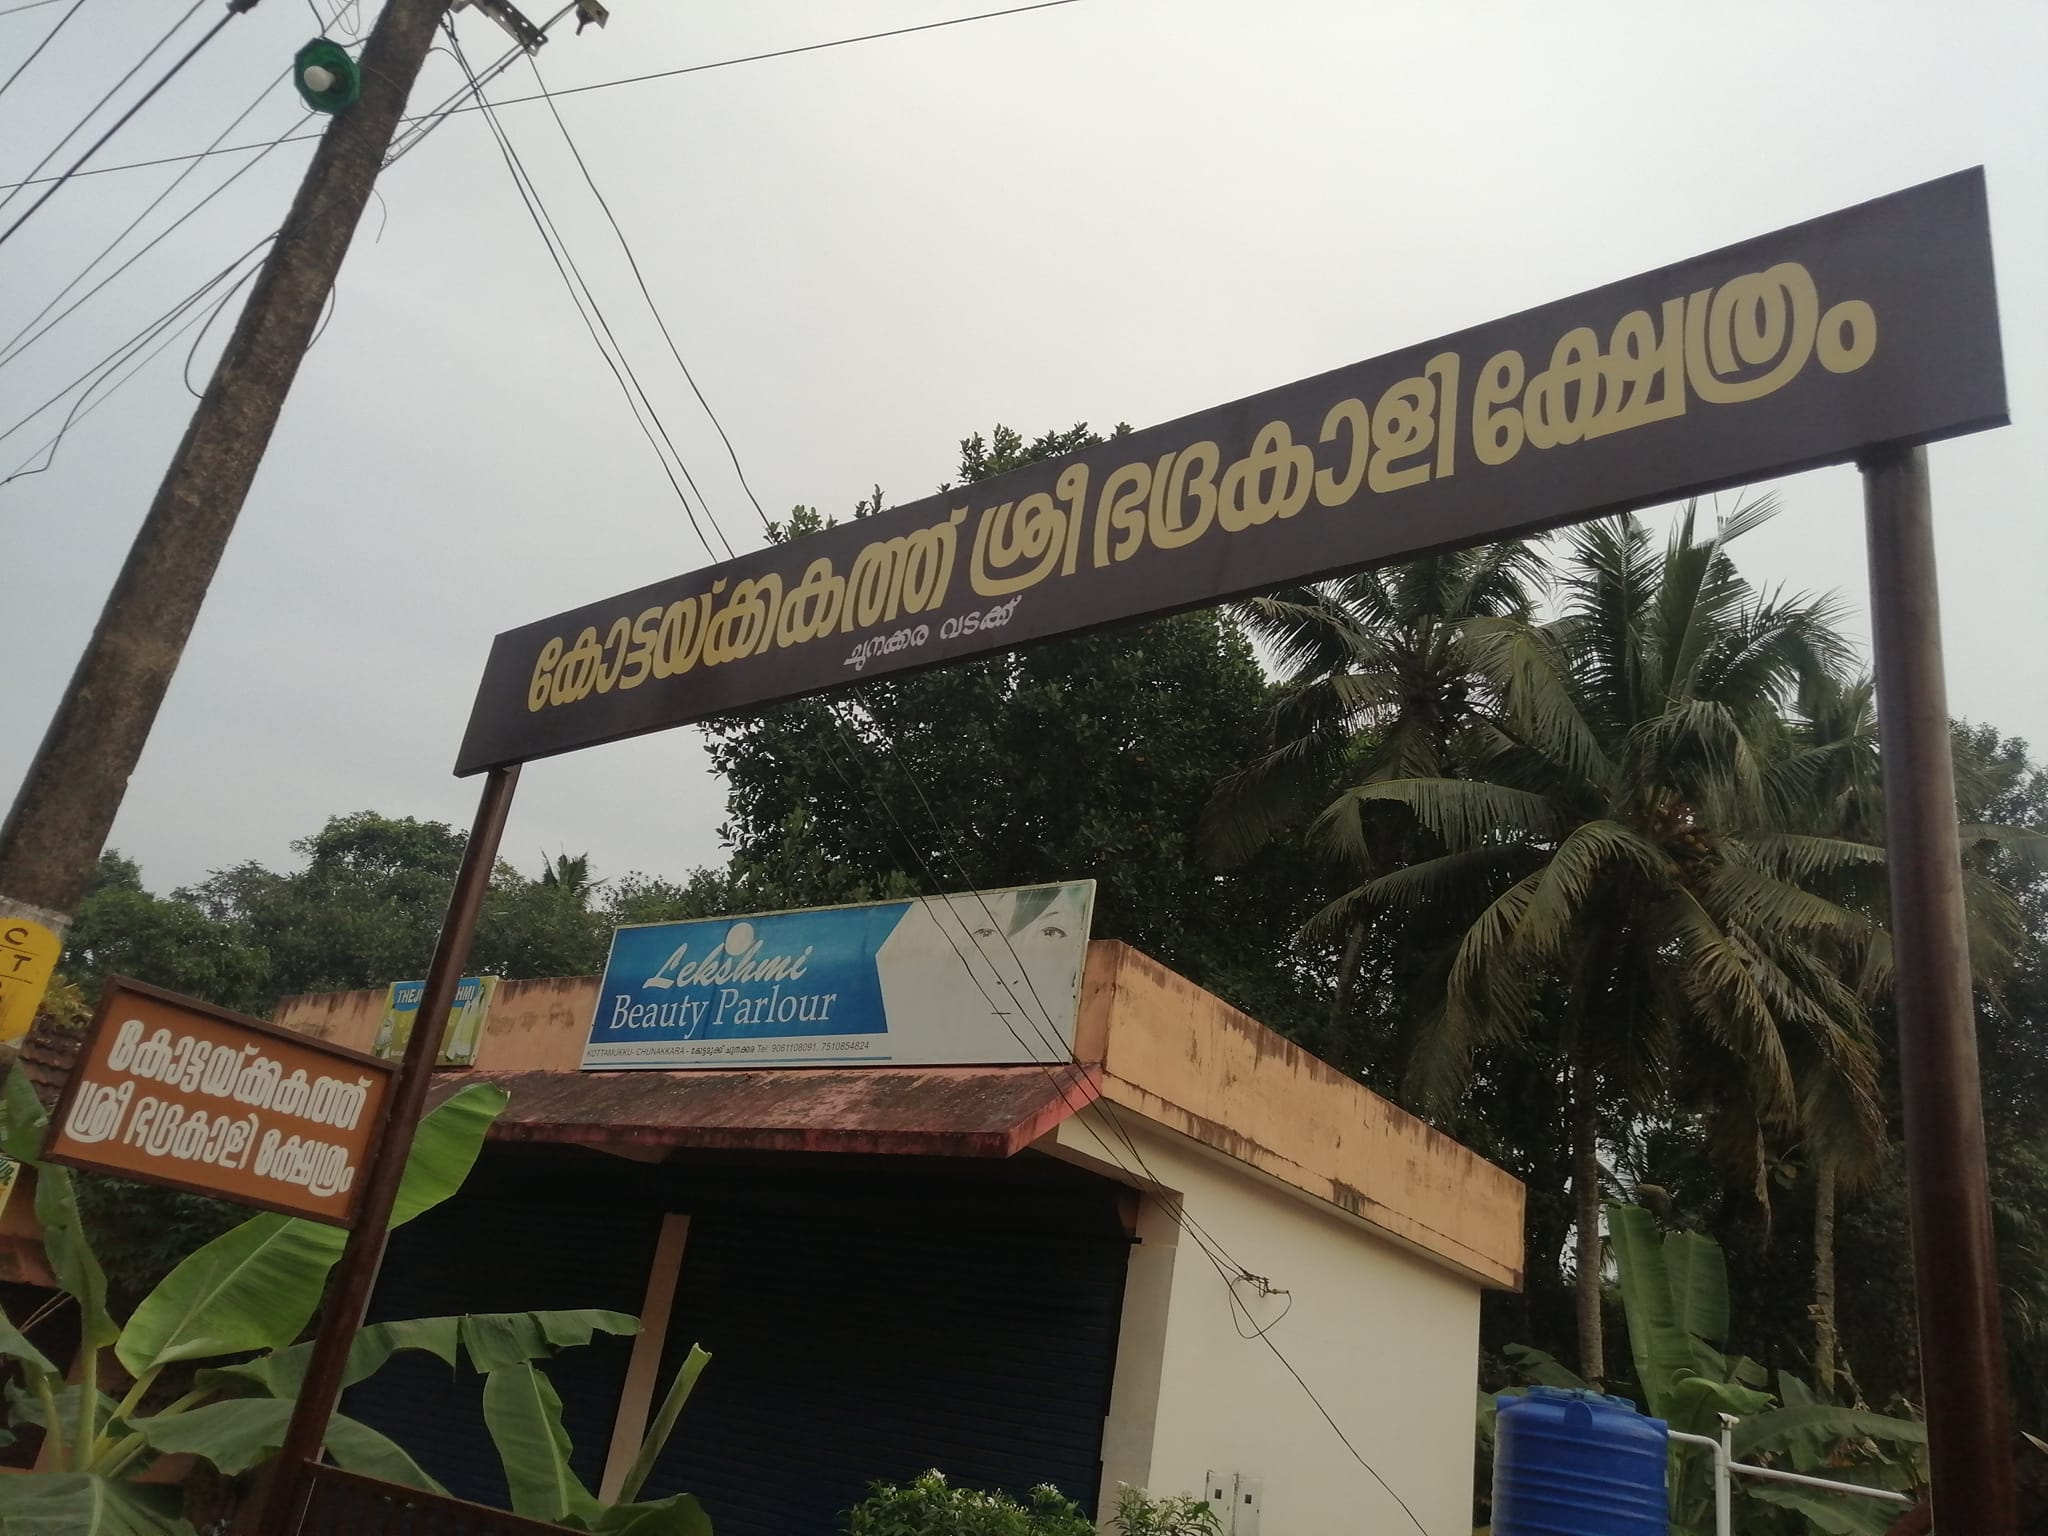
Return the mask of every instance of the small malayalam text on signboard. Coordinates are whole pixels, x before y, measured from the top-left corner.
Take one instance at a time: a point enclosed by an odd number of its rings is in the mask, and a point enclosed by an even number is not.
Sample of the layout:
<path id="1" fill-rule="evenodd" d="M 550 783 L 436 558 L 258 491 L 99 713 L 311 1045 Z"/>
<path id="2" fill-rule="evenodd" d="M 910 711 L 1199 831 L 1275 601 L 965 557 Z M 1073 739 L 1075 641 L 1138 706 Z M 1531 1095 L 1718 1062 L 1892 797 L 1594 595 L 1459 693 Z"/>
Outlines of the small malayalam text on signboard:
<path id="1" fill-rule="evenodd" d="M 363 1170 L 382 1124 L 391 1069 L 388 1064 L 142 984 L 115 978 L 108 982 L 101 1008 L 52 1120 L 44 1155 L 54 1162 L 177 1187 L 248 1205 L 346 1226 L 353 1216 Z"/>
<path id="2" fill-rule="evenodd" d="M 1066 1061 L 1071 1055 L 1094 893 L 1092 881 L 898 901 L 621 928 L 615 933 L 583 1062 L 585 1069 L 880 1064 L 955 1065 Z"/>
<path id="3" fill-rule="evenodd" d="M 2002 424 L 2007 419 L 1983 173 L 1971 170 L 1492 323 L 1372 359 L 625 593 L 500 635 L 493 646 L 456 767 L 465 774 L 987 652 L 1671 499 L 1852 457 L 1878 445 L 1916 443 Z"/>

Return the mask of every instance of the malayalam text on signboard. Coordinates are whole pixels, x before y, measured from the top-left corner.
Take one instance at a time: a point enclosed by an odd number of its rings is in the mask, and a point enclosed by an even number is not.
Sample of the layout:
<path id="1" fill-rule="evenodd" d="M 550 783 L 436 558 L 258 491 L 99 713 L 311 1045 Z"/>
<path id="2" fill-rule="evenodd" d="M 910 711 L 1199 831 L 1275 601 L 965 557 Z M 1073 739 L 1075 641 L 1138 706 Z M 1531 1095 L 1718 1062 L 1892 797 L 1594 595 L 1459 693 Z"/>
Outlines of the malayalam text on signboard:
<path id="1" fill-rule="evenodd" d="M 1025 642 L 1200 605 L 1439 549 L 1499 538 L 1851 457 L 1878 444 L 1923 442 L 2007 420 L 1983 178 L 1975 169 L 1443 339 L 1390 354 L 564 613 L 497 637 L 458 758 L 459 774 L 544 756 Z"/>
<path id="2" fill-rule="evenodd" d="M 615 932 L 582 1065 L 587 1069 L 806 1065 L 1051 1063 L 1070 1060 L 1094 894 L 1093 881 L 625 928 Z"/>
<path id="3" fill-rule="evenodd" d="M 51 1161 L 200 1192 L 224 1199 L 343 1226 L 353 1217 L 361 1173 L 381 1126 L 391 1069 L 389 1064 L 151 987 L 117 978 L 109 980 L 99 1014 L 52 1120 L 44 1155 Z"/>

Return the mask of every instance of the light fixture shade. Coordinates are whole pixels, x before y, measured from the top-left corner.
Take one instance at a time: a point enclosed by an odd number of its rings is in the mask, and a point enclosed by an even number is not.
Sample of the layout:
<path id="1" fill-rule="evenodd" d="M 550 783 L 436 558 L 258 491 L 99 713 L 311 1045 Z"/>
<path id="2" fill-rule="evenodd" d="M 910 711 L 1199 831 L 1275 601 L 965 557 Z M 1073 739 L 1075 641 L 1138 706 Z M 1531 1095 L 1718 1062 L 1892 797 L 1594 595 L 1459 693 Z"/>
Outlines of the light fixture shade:
<path id="1" fill-rule="evenodd" d="M 360 70 L 355 60 L 344 48 L 322 36 L 309 42 L 295 54 L 293 79 L 300 95 L 311 109 L 330 114 L 339 112 L 359 99 L 361 88 Z M 315 89 L 306 78 L 310 69 L 324 70 L 331 82 L 323 89 Z"/>

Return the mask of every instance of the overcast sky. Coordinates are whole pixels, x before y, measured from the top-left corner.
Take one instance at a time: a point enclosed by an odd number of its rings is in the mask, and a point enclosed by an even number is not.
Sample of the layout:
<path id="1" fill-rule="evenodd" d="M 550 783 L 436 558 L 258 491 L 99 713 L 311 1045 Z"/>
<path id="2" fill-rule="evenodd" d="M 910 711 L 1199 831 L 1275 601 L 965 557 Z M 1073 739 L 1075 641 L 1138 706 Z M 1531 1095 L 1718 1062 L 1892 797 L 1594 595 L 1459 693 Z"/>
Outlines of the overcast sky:
<path id="1" fill-rule="evenodd" d="M 2040 470 L 2048 373 L 2048 5 L 1375 4 L 1271 0 L 1081 0 L 1052 10 L 570 96 L 559 105 L 768 512 L 802 501 L 842 514 L 877 481 L 891 503 L 930 493 L 974 429 L 1164 420 L 1692 255 L 1969 165 L 1987 165 L 2014 426 L 1932 449 L 1953 710 L 2048 744 L 2048 540 Z M 389 173 L 340 278 L 336 315 L 305 365 L 113 834 L 159 890 L 248 857 L 278 864 L 331 813 L 364 808 L 467 822 L 475 790 L 448 772 L 493 633 L 707 561 L 543 248 L 479 114 L 455 116 Z M 0 790 L 17 785 L 189 413 L 188 334 L 70 432 L 49 471 L 0 487 Z M 684 730 L 529 766 L 504 851 L 531 872 L 543 850 L 590 851 L 601 876 L 716 862 L 724 793 Z M 0 368 L 0 432 L 275 228 L 312 146 L 280 147 L 35 346 Z M 557 90 L 967 13 L 975 0 L 617 0 L 610 28 L 550 42 L 541 69 Z M 544 103 L 507 106 L 502 120 L 727 534 L 741 550 L 761 542 L 759 523 L 669 356 Z M 19 178 L 179 13 L 167 0 L 91 0 L 0 102 L 0 182 Z M 201 149 L 281 70 L 315 24 L 305 0 L 264 0 L 101 152 L 104 165 Z M 75 181 L 0 252 L 0 339 L 12 335 L 181 169 L 167 166 Z M 1751 576 L 1844 595 L 1857 634 L 1868 629 L 1858 480 L 1846 467 L 1784 482 L 1785 514 L 1738 548 Z M 252 157 L 207 160 L 116 254 L 129 252 Z M 66 11 L 53 3 L 0 18 L 0 79 Z M 225 143 L 267 142 L 302 113 L 282 82 Z M 62 407 L 0 441 L 4 475 L 58 429 Z M 414 103 L 435 104 L 461 80 L 451 57 L 432 55 Z M 459 30 L 478 64 L 503 52 L 504 35 L 472 11 Z M 491 94 L 530 95 L 535 77 L 521 64 Z M 226 321 L 201 342 L 191 378 L 201 384 Z"/>

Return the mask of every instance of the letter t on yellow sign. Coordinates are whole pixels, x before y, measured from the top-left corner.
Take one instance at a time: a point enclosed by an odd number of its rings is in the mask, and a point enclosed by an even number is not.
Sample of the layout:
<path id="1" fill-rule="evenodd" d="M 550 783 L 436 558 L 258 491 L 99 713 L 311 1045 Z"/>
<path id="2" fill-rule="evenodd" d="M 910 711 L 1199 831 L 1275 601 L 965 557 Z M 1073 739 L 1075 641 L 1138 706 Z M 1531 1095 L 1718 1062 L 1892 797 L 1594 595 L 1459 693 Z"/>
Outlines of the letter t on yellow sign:
<path id="1" fill-rule="evenodd" d="M 0 1041 L 17 1039 L 30 1029 L 63 948 L 61 938 L 50 928 L 21 916 L 0 915 Z"/>

